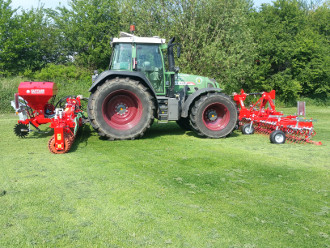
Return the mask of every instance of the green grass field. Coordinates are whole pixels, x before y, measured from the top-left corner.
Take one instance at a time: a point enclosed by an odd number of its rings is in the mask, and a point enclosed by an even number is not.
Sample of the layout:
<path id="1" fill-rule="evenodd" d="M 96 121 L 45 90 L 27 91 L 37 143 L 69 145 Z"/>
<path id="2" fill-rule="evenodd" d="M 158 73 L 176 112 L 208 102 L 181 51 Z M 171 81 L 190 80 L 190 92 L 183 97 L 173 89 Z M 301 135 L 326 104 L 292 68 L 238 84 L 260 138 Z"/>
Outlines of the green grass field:
<path id="1" fill-rule="evenodd" d="M 314 124 L 317 134 L 313 140 L 323 142 L 322 146 L 295 144 L 271 145 L 268 137 L 261 135 L 244 136 L 236 130 L 229 138 L 216 140 L 198 138 L 191 132 L 184 132 L 175 123 L 155 124 L 142 139 L 131 141 L 103 141 L 89 126 L 85 126 L 70 152 L 62 155 L 55 155 L 48 152 L 47 144 L 52 134 L 31 134 L 25 139 L 18 138 L 11 132 L 18 118 L 13 114 L 0 114 L 0 247 L 246 247 L 330 247 L 329 219 L 330 107 L 307 107 L 308 116 L 319 120 Z M 286 108 L 283 113 L 292 114 L 296 110 L 292 108 Z M 51 130 L 45 125 L 43 130 Z"/>

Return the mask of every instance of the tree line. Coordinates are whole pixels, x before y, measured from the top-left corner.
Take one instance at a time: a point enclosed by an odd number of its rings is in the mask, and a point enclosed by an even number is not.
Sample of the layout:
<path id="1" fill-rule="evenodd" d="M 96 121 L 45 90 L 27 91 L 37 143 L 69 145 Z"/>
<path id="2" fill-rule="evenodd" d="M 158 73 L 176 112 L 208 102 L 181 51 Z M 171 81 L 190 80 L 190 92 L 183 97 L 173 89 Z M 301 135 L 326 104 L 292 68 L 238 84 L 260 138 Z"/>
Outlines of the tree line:
<path id="1" fill-rule="evenodd" d="M 330 91 L 330 51 L 329 40 L 330 0 L 320 3 L 307 2 L 303 0 L 277 0 L 270 4 L 263 4 L 259 9 L 253 8 L 251 0 L 113 0 L 71 0 L 68 7 L 59 7 L 54 10 L 41 7 L 26 10 L 13 8 L 10 0 L 0 0 L 0 76 L 22 75 L 34 78 L 43 72 L 66 68 L 79 71 L 92 71 L 96 69 L 107 69 L 112 49 L 109 44 L 111 37 L 118 37 L 120 31 L 128 31 L 130 24 L 136 24 L 136 36 L 158 36 L 168 39 L 174 36 L 182 48 L 181 56 L 177 63 L 182 72 L 197 74 L 215 78 L 227 92 L 237 91 L 241 88 L 251 92 L 275 89 L 285 102 L 294 101 L 301 96 L 328 100 Z M 72 72 L 73 78 L 77 74 Z"/>

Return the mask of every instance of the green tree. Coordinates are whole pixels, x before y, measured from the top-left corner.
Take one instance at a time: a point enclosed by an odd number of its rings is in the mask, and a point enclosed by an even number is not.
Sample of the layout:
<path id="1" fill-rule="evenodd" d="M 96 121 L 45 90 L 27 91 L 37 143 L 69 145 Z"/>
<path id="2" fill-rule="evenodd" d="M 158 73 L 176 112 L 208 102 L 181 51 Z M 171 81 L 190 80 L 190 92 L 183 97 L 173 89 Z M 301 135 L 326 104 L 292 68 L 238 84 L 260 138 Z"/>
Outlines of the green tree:
<path id="1" fill-rule="evenodd" d="M 168 39 L 176 35 L 177 42 L 182 44 L 182 54 L 178 64 L 184 72 L 199 74 L 215 78 L 229 91 L 238 90 L 244 83 L 251 70 L 252 61 L 254 53 L 254 45 L 253 40 L 247 20 L 250 6 L 249 2 L 242 0 L 226 1 L 228 0 L 192 0 L 188 1 L 180 0 L 171 0 L 167 1 L 161 0 L 142 0 L 138 1 L 130 0 L 123 0 L 121 7 L 121 23 L 124 30 L 128 30 L 129 24 L 136 24 L 137 29 L 136 33 L 141 36 L 152 36 L 157 35 Z"/>
<path id="2" fill-rule="evenodd" d="M 300 95 L 308 96 L 317 95 L 322 98 L 329 94 L 329 45 L 321 30 L 319 33 L 316 29 L 325 30 L 326 26 L 324 23 L 318 27 L 310 21 L 310 17 L 314 15 L 318 8 L 314 9 L 310 9 L 306 3 L 302 1 L 292 0 L 277 0 L 271 5 L 267 4 L 262 6 L 260 11 L 252 14 L 250 19 L 257 45 L 257 55 L 255 59 L 252 76 L 248 81 L 248 88 L 251 90 L 265 90 L 276 89 L 279 96 L 286 102 L 294 102 L 298 99 Z"/>
<path id="3" fill-rule="evenodd" d="M 3 74 L 16 74 L 23 73 L 26 71 L 33 71 L 41 69 L 48 63 L 53 62 L 58 60 L 58 51 L 55 40 L 54 29 L 47 17 L 45 9 L 41 8 L 33 9 L 26 11 L 22 9 L 20 14 L 10 8 L 10 1 L 6 3 L 5 15 L 1 15 L 1 27 L 0 66 Z"/>
<path id="4" fill-rule="evenodd" d="M 7 67 L 6 69 L 7 61 L 7 45 L 10 40 L 12 35 L 11 31 L 14 26 L 15 28 L 16 21 L 15 17 L 16 9 L 12 9 L 10 5 L 11 5 L 11 0 L 0 0 L 0 76 L 6 75 L 7 73 Z"/>
<path id="5" fill-rule="evenodd" d="M 52 14 L 56 26 L 60 33 L 58 38 L 63 47 L 62 53 L 76 62 L 77 65 L 88 67 L 89 69 L 104 68 L 109 64 L 110 55 L 111 51 L 109 43 L 112 36 L 117 35 L 119 24 L 119 18 L 118 9 L 116 1 L 98 0 L 89 0 L 85 1 L 81 0 L 73 0 L 69 2 L 70 8 L 62 7 L 58 8 Z"/>
<path id="6" fill-rule="evenodd" d="M 304 95 L 311 96 L 318 98 L 330 98 L 330 21 L 330 1 L 326 0 L 323 4 L 314 9 L 314 7 L 309 13 L 308 20 L 310 32 L 309 39 L 310 40 L 309 44 L 313 44 L 313 48 L 316 52 L 313 51 L 313 58 L 309 61 L 308 68 L 301 73 L 302 80 L 304 80 L 305 87 L 304 88 Z M 308 82 L 313 82 L 310 88 L 306 86 Z"/>

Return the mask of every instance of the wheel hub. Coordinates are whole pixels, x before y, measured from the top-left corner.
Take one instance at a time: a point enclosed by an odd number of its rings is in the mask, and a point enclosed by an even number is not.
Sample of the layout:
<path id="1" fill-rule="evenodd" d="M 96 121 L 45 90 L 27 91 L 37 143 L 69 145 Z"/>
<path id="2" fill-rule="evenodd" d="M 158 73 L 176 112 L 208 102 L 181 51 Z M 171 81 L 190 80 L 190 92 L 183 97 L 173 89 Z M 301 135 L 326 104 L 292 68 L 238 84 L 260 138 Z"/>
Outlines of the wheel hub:
<path id="1" fill-rule="evenodd" d="M 229 112 L 227 107 L 223 104 L 218 102 L 214 102 L 207 106 L 204 110 L 202 115 L 203 121 L 204 124 L 207 129 L 214 131 L 219 131 L 225 128 L 228 124 L 230 120 L 230 112 Z"/>
<path id="2" fill-rule="evenodd" d="M 211 121 L 212 122 L 213 122 L 217 120 L 218 116 L 216 111 L 212 109 L 211 109 L 207 111 L 206 115 L 207 119 Z"/>
<path id="3" fill-rule="evenodd" d="M 128 112 L 128 108 L 126 104 L 122 103 L 120 103 L 116 105 L 115 110 L 118 115 L 122 115 Z"/>
<path id="4" fill-rule="evenodd" d="M 246 128 L 245 126 L 245 133 L 248 134 L 252 134 L 253 133 L 253 129 L 249 124 Z"/>
<path id="5" fill-rule="evenodd" d="M 276 134 L 274 138 L 277 143 L 281 143 L 285 140 L 284 139 L 283 135 L 279 134 L 277 134 L 277 136 Z"/>
<path id="6" fill-rule="evenodd" d="M 127 130 L 131 129 L 136 126 L 139 122 L 141 118 L 143 111 L 142 104 L 140 100 L 137 95 L 130 91 L 126 90 L 119 90 L 111 93 L 106 97 L 102 106 L 103 117 L 110 127 L 119 130 Z"/>

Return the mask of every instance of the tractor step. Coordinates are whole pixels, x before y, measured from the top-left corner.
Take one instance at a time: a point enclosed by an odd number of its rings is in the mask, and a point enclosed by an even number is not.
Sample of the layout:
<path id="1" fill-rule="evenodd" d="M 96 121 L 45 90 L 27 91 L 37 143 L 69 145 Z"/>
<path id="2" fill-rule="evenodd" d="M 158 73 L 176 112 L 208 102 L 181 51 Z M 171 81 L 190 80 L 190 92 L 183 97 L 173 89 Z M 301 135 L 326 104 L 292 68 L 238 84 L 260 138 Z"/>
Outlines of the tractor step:
<path id="1" fill-rule="evenodd" d="M 168 123 L 168 99 L 158 99 L 159 112 L 158 117 L 158 123 Z"/>

